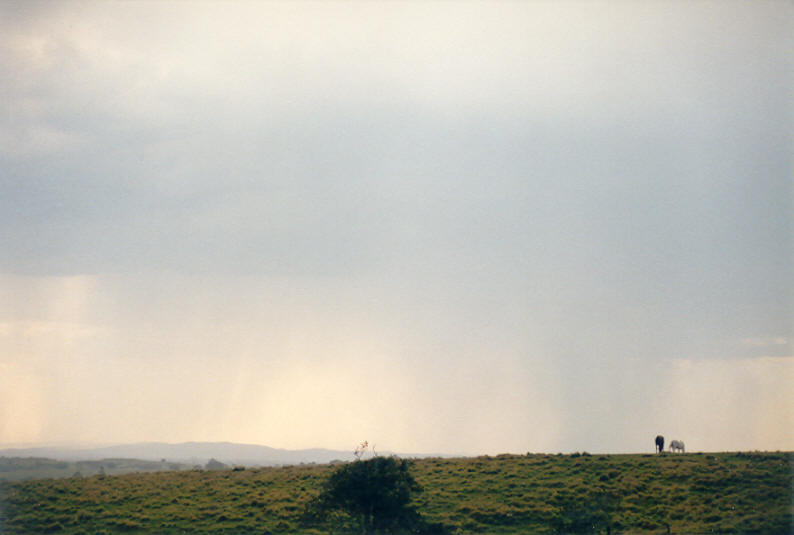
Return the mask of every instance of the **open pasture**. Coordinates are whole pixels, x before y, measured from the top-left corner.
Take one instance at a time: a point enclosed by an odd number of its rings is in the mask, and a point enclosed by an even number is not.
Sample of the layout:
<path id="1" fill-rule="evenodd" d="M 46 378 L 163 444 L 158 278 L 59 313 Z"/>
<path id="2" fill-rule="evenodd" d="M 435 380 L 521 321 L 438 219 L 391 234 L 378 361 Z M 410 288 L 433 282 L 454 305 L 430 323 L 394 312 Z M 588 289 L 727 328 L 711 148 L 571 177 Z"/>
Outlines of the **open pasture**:
<path id="1" fill-rule="evenodd" d="M 450 459 L 417 459 L 411 471 L 425 490 L 416 499 L 417 508 L 427 519 L 447 525 L 454 534 L 498 534 L 582 532 L 595 526 L 600 533 L 657 533 L 738 533 L 791 534 L 794 453 L 753 453 L 644 454 L 640 455 L 536 454 Z M 287 467 L 214 471 L 196 470 L 7 482 L 0 484 L 0 532 L 11 534 L 143 533 L 320 534 L 328 530 L 303 521 L 303 509 L 335 467 L 331 465 L 307 465 Z"/>

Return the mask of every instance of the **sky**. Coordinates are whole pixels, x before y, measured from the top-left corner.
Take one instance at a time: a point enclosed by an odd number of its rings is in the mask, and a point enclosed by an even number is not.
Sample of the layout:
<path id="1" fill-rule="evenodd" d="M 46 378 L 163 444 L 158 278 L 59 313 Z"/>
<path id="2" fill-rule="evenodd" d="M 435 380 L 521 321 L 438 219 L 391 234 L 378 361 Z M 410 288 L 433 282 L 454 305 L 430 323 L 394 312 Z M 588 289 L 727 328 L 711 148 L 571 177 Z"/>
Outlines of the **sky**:
<path id="1" fill-rule="evenodd" d="M 351 449 L 365 439 L 382 451 L 463 454 L 546 452 L 651 452 L 655 435 L 683 440 L 691 451 L 794 450 L 794 102 L 794 8 L 790 2 L 49 2 L 1 2 L 0 7 L 0 445 L 228 441 L 291 448 Z"/>

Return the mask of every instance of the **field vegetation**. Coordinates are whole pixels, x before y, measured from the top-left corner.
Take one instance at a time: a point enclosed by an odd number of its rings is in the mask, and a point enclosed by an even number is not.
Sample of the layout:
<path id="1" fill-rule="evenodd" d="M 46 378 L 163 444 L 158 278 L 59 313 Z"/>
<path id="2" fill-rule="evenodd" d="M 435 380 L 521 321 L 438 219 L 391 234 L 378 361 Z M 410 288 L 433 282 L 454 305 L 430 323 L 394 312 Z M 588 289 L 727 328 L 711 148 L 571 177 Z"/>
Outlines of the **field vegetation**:
<path id="1" fill-rule="evenodd" d="M 794 453 L 743 453 L 636 455 L 556 455 L 536 454 L 450 459 L 431 458 L 414 460 L 409 470 L 424 492 L 417 493 L 411 505 L 430 522 L 446 526 L 450 532 L 459 534 L 644 533 L 720 533 L 793 534 L 792 501 Z M 341 527 L 315 522 L 306 513 L 307 507 L 318 495 L 338 465 L 304 465 L 278 468 L 179 471 L 34 480 L 0 483 L 0 532 L 11 534 L 65 533 L 139 533 L 318 534 L 338 531 Z"/>

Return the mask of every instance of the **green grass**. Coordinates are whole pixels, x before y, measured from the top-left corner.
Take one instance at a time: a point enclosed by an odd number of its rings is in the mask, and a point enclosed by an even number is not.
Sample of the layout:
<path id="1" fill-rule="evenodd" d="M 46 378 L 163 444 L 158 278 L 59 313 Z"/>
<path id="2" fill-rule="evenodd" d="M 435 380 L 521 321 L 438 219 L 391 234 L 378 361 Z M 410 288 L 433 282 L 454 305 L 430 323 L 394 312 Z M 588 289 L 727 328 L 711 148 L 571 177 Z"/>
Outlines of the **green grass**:
<path id="1" fill-rule="evenodd" d="M 593 522 L 609 523 L 613 533 L 666 533 L 668 525 L 672 533 L 748 533 L 793 534 L 792 501 L 794 453 L 735 453 L 666 455 L 539 455 L 417 460 L 411 470 L 425 491 L 416 497 L 417 509 L 431 521 L 442 522 L 460 534 L 504 534 L 545 533 Z M 290 467 L 216 471 L 193 470 L 0 483 L 0 532 L 11 534 L 65 533 L 222 533 L 237 534 L 324 533 L 320 528 L 301 522 L 304 505 L 316 494 L 334 467 L 326 464 Z"/>

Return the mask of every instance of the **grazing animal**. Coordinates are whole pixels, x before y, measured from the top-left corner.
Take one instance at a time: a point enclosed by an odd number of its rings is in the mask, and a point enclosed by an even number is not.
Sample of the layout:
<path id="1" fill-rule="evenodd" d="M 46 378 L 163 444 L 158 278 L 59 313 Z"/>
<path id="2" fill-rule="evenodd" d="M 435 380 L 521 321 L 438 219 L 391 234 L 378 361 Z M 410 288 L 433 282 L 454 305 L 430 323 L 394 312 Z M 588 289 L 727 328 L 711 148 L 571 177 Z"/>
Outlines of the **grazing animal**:
<path id="1" fill-rule="evenodd" d="M 685 452 L 685 446 L 683 442 L 684 441 L 676 440 L 672 440 L 670 443 L 670 451 L 673 452 L 677 451 L 682 453 Z"/>
<path id="2" fill-rule="evenodd" d="M 656 448 L 658 453 L 662 453 L 664 449 L 664 437 L 660 435 L 657 435 L 655 439 Z"/>

